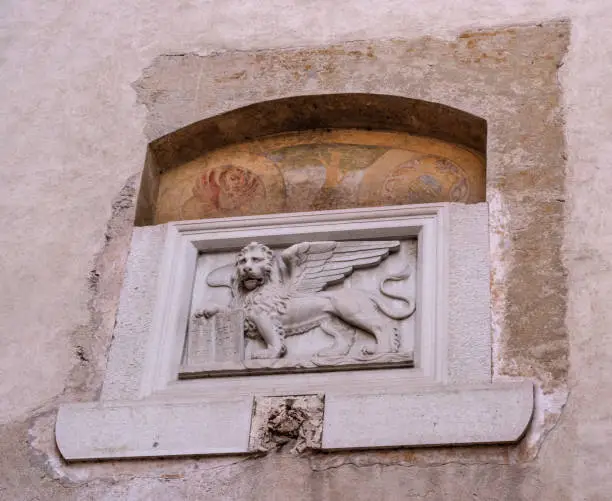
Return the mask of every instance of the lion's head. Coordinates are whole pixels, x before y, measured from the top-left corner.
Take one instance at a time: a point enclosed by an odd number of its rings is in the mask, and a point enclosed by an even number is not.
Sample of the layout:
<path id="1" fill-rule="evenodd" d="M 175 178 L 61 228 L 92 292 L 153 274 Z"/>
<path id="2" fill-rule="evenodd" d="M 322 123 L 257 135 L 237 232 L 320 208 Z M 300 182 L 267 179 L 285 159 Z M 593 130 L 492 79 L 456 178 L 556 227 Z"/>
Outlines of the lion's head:
<path id="1" fill-rule="evenodd" d="M 252 242 L 243 248 L 236 257 L 236 273 L 238 286 L 248 291 L 251 291 L 268 282 L 270 279 L 273 263 L 273 253 L 270 248 L 257 242 Z"/>

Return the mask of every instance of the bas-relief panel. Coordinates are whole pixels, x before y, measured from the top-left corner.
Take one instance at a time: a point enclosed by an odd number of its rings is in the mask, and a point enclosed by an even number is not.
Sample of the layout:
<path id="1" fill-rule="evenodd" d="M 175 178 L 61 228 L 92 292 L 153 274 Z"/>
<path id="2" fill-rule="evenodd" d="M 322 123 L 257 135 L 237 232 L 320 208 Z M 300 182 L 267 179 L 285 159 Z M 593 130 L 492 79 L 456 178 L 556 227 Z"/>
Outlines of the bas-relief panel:
<path id="1" fill-rule="evenodd" d="M 225 147 L 162 174 L 156 208 L 156 223 L 182 220 L 286 212 L 292 212 L 386 205 L 440 202 L 444 201 L 473 203 L 485 200 L 485 165 L 482 156 L 466 148 L 434 139 L 399 133 L 352 130 L 332 130 L 291 133 Z"/>
<path id="2" fill-rule="evenodd" d="M 201 253 L 198 258 L 191 303 L 191 312 L 180 377 L 220 376 L 244 373 L 264 373 L 350 369 L 368 369 L 393 366 L 412 367 L 415 338 L 415 304 L 417 249 L 417 239 L 406 239 L 401 241 L 309 242 L 283 248 L 271 248 L 275 261 L 295 264 L 295 270 L 289 271 L 283 285 L 273 270 L 268 279 L 248 290 L 241 301 L 236 301 L 238 293 L 231 282 L 240 270 L 240 258 L 245 251 Z M 249 336 L 249 321 L 260 304 L 249 299 L 259 294 L 264 298 L 263 317 L 267 320 L 277 314 L 269 287 L 280 287 L 282 327 L 282 346 L 264 338 L 255 326 Z M 246 246 L 247 252 L 256 259 L 259 251 L 257 246 Z M 291 311 L 293 302 L 303 318 L 299 320 Z"/>

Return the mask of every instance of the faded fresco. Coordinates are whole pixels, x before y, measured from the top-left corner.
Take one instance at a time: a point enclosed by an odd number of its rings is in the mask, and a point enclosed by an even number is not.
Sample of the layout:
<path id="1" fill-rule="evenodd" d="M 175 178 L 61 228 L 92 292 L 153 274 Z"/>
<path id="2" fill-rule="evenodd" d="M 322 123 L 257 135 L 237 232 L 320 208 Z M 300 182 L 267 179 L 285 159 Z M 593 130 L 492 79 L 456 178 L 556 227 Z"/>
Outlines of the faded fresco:
<path id="1" fill-rule="evenodd" d="M 161 175 L 156 211 L 156 223 L 181 220 L 286 212 L 307 211 L 388 205 L 426 203 L 448 201 L 470 203 L 485 201 L 485 164 L 482 156 L 466 148 L 438 140 L 399 133 L 346 130 L 334 130 L 285 134 L 221 148 Z"/>

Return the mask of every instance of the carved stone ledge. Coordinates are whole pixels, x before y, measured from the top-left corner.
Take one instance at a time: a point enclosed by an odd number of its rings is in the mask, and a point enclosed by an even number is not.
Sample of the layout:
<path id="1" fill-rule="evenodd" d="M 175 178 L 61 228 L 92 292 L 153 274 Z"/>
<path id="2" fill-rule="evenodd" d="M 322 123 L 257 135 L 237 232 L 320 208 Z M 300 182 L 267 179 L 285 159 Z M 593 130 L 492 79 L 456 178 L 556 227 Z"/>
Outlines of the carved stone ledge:
<path id="1" fill-rule="evenodd" d="M 65 460 L 84 460 L 114 458 L 157 457 L 186 455 L 229 454 L 245 453 L 248 440 L 252 408 L 252 398 L 244 397 L 223 401 L 208 401 L 200 402 L 175 400 L 157 401 L 122 401 L 64 405 L 60 407 L 56 424 L 56 443 Z"/>
<path id="2" fill-rule="evenodd" d="M 210 363 L 200 365 L 181 365 L 178 378 L 183 379 L 242 375 L 247 374 L 252 375 L 267 374 L 319 372 L 321 368 L 353 370 L 363 370 L 385 368 L 391 364 L 396 368 L 414 368 L 414 357 L 412 351 L 402 353 L 385 353 L 373 356 L 359 358 L 355 356 L 315 356 L 311 360 L 273 359 L 252 359 L 248 360 Z"/>
<path id="3" fill-rule="evenodd" d="M 407 393 L 358 395 L 341 395 L 337 394 L 269 397 L 242 398 L 229 401 L 143 401 L 65 405 L 60 408 L 56 428 L 57 445 L 66 460 L 258 453 L 290 444 L 296 454 L 310 448 L 323 450 L 473 444 L 510 443 L 520 440 L 530 422 L 534 403 L 532 382 L 521 382 L 458 387 L 453 386 Z"/>

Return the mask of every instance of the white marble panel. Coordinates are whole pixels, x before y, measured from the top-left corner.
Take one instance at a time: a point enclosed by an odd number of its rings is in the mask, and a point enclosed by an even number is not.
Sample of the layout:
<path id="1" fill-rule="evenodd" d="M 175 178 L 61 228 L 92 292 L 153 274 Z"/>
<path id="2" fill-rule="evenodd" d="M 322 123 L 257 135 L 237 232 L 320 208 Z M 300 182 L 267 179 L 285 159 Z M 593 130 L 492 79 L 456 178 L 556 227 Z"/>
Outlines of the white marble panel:
<path id="1" fill-rule="evenodd" d="M 531 382 L 493 384 L 478 386 L 452 386 L 426 390 L 415 390 L 408 393 L 369 395 L 326 394 L 324 426 L 322 444 L 323 449 L 369 448 L 517 442 L 529 424 L 533 409 L 533 386 Z"/>
<path id="2" fill-rule="evenodd" d="M 56 427 L 56 441 L 64 459 L 71 460 L 188 455 L 247 453 L 252 409 L 252 397 L 232 398 L 228 396 L 226 400 L 218 401 L 184 402 L 173 400 L 164 402 L 124 401 L 109 403 L 76 404 L 60 407 Z"/>

